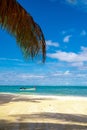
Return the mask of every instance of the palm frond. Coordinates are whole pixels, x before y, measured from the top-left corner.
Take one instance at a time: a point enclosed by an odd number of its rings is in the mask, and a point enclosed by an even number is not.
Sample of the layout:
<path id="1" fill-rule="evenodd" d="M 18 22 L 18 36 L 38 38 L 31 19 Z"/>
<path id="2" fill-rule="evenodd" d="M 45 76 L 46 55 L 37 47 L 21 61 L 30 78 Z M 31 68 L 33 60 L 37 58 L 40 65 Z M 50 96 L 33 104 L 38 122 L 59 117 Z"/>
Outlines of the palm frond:
<path id="1" fill-rule="evenodd" d="M 18 44 L 22 50 L 24 54 L 24 55 L 26 58 L 30 57 L 34 58 L 36 56 L 41 53 L 42 55 L 43 62 L 45 61 L 46 53 L 46 46 L 44 36 L 41 29 L 37 23 L 35 23 L 33 19 L 19 3 L 15 0 L 0 0 L 0 23 L 1 27 L 5 29 L 16 38 Z"/>

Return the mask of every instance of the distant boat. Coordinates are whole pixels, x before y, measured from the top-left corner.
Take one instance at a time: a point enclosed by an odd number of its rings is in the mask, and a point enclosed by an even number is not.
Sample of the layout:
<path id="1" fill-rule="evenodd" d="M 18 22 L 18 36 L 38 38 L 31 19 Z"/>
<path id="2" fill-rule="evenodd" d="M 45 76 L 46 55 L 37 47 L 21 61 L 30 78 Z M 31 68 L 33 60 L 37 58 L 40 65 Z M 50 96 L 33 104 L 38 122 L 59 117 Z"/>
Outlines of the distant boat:
<path id="1" fill-rule="evenodd" d="M 26 90 L 26 88 L 25 87 L 21 87 L 20 90 Z"/>
<path id="2" fill-rule="evenodd" d="M 20 90 L 21 91 L 27 90 L 26 91 L 28 90 L 33 91 L 37 90 L 36 89 L 36 87 L 30 88 L 21 87 Z"/>
<path id="3" fill-rule="evenodd" d="M 25 90 L 36 90 L 36 88 L 28 88 Z"/>

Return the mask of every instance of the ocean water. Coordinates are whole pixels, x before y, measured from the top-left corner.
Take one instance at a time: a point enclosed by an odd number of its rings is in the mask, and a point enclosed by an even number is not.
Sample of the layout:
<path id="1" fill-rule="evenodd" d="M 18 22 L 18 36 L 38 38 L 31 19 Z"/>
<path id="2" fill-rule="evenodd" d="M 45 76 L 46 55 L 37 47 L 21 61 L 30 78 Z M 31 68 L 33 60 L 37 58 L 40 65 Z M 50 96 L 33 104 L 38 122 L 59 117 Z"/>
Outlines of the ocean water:
<path id="1" fill-rule="evenodd" d="M 36 89 L 35 90 L 29 89 L 35 87 L 33 86 L 0 86 L 0 93 L 15 93 L 24 94 L 33 95 L 31 94 L 36 95 L 44 95 L 48 96 L 46 95 L 61 96 L 78 96 L 87 97 L 87 86 L 35 86 Z M 23 87 L 27 89 L 23 90 L 21 90 L 19 89 Z"/>

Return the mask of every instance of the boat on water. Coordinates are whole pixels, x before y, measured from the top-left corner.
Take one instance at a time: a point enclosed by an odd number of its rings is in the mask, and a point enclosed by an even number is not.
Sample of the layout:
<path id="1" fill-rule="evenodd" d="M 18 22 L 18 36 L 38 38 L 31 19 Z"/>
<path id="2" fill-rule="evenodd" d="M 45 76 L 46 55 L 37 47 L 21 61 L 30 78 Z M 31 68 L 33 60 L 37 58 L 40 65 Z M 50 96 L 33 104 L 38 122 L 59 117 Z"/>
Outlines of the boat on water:
<path id="1" fill-rule="evenodd" d="M 21 91 L 35 91 L 36 89 L 36 87 L 30 88 L 21 87 L 20 90 Z"/>

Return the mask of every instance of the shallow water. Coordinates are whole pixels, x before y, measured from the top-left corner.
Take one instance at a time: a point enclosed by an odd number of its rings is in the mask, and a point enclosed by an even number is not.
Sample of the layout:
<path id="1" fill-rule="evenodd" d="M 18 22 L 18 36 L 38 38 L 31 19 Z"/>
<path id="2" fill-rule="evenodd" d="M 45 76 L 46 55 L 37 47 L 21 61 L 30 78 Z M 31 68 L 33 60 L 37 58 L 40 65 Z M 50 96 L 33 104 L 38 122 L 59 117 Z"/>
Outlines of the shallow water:
<path id="1" fill-rule="evenodd" d="M 2 92 L 7 93 L 16 93 L 25 94 L 29 94 L 29 95 L 33 94 L 36 95 L 34 94 L 39 95 L 37 94 L 42 95 L 48 95 L 63 96 L 80 96 L 87 97 L 87 86 L 7 86 L 3 85 L 5 86 L 0 86 L 0 93 L 4 93 Z M 22 87 L 26 89 L 20 90 L 20 87 L 21 89 Z M 33 90 L 29 88 L 37 88 Z"/>

